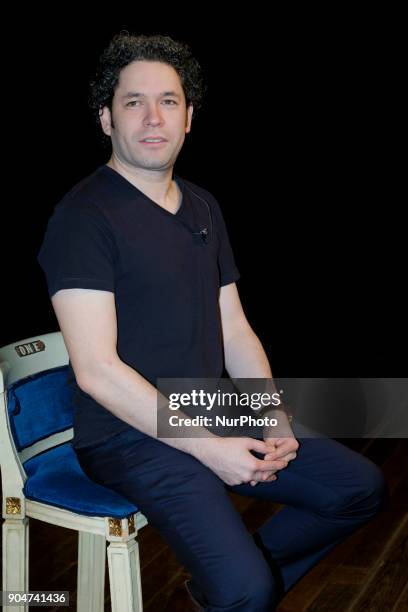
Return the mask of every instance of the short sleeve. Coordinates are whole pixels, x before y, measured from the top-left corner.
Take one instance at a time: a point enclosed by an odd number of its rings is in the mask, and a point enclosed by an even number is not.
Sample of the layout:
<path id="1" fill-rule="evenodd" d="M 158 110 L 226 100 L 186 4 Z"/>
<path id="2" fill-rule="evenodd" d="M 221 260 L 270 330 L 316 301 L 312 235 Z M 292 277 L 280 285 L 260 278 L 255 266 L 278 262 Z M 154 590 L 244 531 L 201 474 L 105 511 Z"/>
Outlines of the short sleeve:
<path id="1" fill-rule="evenodd" d="M 212 199 L 213 207 L 215 230 L 218 235 L 219 245 L 218 262 L 220 277 L 220 285 L 224 286 L 237 281 L 240 277 L 239 271 L 236 265 L 232 248 L 230 242 L 225 222 L 220 208 L 215 199 Z"/>
<path id="2" fill-rule="evenodd" d="M 67 206 L 61 209 L 57 209 L 49 220 L 43 243 L 38 256 L 38 260 L 45 274 L 47 283 L 50 298 L 60 289 L 77 288 L 97 289 L 114 292 L 115 284 L 115 244 L 109 227 L 102 216 L 77 208 Z"/>

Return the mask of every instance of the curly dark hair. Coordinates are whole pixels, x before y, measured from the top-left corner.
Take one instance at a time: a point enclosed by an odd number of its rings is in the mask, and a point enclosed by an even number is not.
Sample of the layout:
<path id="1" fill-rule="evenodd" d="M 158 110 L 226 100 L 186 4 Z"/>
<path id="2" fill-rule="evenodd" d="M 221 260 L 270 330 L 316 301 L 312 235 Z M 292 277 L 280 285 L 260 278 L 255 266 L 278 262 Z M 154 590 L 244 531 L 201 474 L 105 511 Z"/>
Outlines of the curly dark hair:
<path id="1" fill-rule="evenodd" d="M 113 37 L 109 45 L 103 52 L 99 59 L 99 63 L 94 77 L 90 83 L 89 105 L 99 126 L 99 119 L 100 111 L 105 105 L 111 110 L 114 93 L 119 80 L 120 71 L 133 61 L 142 60 L 163 62 L 173 67 L 179 75 L 185 96 L 187 106 L 193 104 L 194 113 L 200 108 L 205 88 L 203 81 L 201 68 L 198 62 L 193 56 L 188 45 L 163 35 L 133 35 L 126 32 L 121 32 Z"/>

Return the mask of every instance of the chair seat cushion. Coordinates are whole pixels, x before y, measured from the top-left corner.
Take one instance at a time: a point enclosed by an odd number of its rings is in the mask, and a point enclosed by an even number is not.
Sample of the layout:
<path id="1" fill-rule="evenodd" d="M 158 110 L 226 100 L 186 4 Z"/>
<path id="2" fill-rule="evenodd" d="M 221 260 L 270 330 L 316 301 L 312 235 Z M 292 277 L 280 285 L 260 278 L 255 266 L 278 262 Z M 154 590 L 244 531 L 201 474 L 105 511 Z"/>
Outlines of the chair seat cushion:
<path id="1" fill-rule="evenodd" d="M 24 489 L 25 496 L 29 499 L 72 511 L 82 515 L 95 516 L 105 516 L 115 518 L 123 518 L 137 511 L 138 508 L 114 491 L 97 484 L 88 478 L 81 468 L 76 454 L 70 442 L 68 442 L 44 452 L 28 460 L 24 464 L 27 478 Z"/>

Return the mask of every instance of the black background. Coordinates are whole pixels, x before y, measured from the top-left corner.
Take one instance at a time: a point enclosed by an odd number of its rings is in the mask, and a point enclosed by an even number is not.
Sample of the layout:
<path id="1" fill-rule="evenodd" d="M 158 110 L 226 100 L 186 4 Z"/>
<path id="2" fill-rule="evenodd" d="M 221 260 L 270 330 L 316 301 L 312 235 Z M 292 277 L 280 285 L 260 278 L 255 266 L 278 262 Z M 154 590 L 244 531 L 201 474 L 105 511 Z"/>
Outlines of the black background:
<path id="1" fill-rule="evenodd" d="M 203 67 L 208 89 L 203 110 L 198 114 L 176 166 L 176 173 L 212 191 L 222 205 L 241 276 L 238 287 L 248 318 L 264 345 L 275 373 L 284 376 L 404 376 L 406 335 L 404 199 L 396 185 L 403 159 L 396 153 L 398 88 L 398 36 L 393 37 L 390 23 L 381 15 L 332 14 L 288 8 L 286 15 L 230 11 L 222 20 L 214 7 L 194 5 L 164 14 L 159 4 L 122 20 L 99 6 L 89 22 L 73 15 L 49 11 L 42 19 L 38 14 L 10 24 L 6 56 L 11 74 L 2 76 L 6 87 L 3 132 L 10 132 L 9 145 L 5 145 L 2 226 L 2 317 L 0 345 L 57 329 L 43 276 L 36 259 L 48 219 L 56 203 L 71 186 L 107 160 L 86 103 L 88 83 L 98 56 L 113 34 L 123 29 L 138 33 L 161 33 L 189 43 Z"/>

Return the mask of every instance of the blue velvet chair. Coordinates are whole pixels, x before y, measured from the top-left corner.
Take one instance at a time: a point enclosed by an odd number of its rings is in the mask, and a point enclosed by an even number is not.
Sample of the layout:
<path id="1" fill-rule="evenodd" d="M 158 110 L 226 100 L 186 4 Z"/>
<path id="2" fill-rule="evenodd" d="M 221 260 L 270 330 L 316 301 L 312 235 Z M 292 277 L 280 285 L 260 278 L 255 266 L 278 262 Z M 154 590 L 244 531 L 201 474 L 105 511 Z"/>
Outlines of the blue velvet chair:
<path id="1" fill-rule="evenodd" d="M 116 493 L 91 481 L 82 471 L 71 444 L 73 415 L 72 391 L 68 378 L 68 356 L 61 332 L 57 332 L 22 340 L 0 349 L 0 459 L 3 495 L 2 505 L 3 525 L 3 590 L 28 590 L 29 517 L 75 530 L 79 533 L 78 557 L 77 610 L 85 612 L 102 612 L 104 608 L 104 588 L 106 545 L 107 549 L 112 610 L 118 612 L 142 611 L 142 599 L 137 531 L 148 522 L 134 505 Z M 27 610 L 27 605 L 5 607 L 5 611 Z"/>

